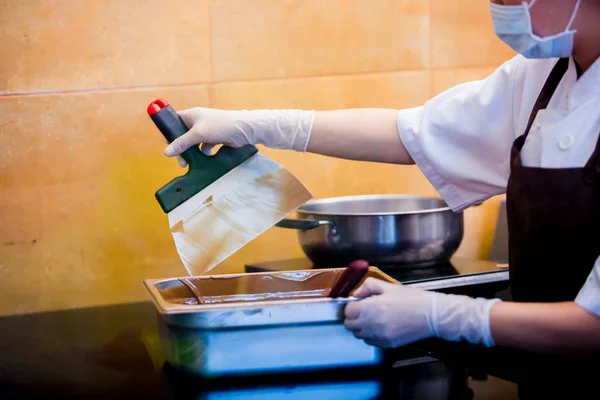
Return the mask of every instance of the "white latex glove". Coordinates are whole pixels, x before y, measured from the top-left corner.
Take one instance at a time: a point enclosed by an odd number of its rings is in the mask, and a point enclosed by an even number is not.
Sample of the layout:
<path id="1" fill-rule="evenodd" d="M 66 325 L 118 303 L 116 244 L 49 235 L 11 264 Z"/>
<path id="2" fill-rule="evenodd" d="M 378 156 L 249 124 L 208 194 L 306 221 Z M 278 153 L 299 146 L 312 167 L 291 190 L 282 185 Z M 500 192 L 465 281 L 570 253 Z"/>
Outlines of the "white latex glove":
<path id="1" fill-rule="evenodd" d="M 170 157 L 179 155 L 193 145 L 201 145 L 202 151 L 209 154 L 213 146 L 221 144 L 236 148 L 250 144 L 255 145 L 260 144 L 270 148 L 306 151 L 314 119 L 314 111 L 294 110 L 243 110 L 235 111 L 197 107 L 177 112 L 190 130 L 172 143 L 165 150 L 165 155 Z"/>
<path id="2" fill-rule="evenodd" d="M 467 296 L 444 294 L 385 282 L 369 277 L 352 295 L 362 300 L 349 303 L 345 309 L 345 326 L 354 332 L 355 336 L 364 340 L 369 344 L 381 347 L 396 347 L 431 337 L 437 337 L 449 341 L 465 340 L 474 344 L 483 344 L 489 347 L 494 345 L 490 330 L 489 316 L 491 307 L 500 299 L 471 298 Z"/>

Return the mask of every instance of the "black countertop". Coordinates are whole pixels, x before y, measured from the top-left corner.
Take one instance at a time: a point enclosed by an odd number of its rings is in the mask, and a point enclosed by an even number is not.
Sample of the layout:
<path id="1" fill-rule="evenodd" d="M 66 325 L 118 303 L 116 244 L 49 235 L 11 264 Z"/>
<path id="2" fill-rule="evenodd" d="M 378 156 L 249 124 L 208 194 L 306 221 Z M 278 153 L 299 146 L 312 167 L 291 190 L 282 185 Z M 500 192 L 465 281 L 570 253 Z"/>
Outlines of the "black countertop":
<path id="1" fill-rule="evenodd" d="M 461 344 L 446 345 L 435 341 L 427 341 L 390 352 L 390 362 L 378 369 L 363 369 L 320 371 L 311 374 L 206 380 L 191 376 L 165 363 L 161 356 L 155 308 L 151 302 L 144 302 L 69 310 L 0 318 L 0 398 L 146 398 L 212 398 L 216 399 L 277 398 L 288 396 L 295 398 L 357 399 L 364 398 L 470 398 L 465 369 L 437 360 L 439 354 L 446 353 L 451 355 L 448 359 L 459 359 L 466 346 Z"/>

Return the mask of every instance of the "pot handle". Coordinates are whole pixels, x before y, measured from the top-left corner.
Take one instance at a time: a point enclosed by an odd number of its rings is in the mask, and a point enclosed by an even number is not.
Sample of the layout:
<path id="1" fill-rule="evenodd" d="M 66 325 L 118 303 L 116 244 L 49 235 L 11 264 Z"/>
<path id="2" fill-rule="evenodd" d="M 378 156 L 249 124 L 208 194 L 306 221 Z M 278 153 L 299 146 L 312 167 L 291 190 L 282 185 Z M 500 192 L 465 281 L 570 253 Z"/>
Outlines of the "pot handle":
<path id="1" fill-rule="evenodd" d="M 332 233 L 337 233 L 337 227 L 333 222 L 324 220 L 297 219 L 283 219 L 278 223 L 274 225 L 281 228 L 304 230 L 308 230 L 327 225 L 331 227 Z"/>

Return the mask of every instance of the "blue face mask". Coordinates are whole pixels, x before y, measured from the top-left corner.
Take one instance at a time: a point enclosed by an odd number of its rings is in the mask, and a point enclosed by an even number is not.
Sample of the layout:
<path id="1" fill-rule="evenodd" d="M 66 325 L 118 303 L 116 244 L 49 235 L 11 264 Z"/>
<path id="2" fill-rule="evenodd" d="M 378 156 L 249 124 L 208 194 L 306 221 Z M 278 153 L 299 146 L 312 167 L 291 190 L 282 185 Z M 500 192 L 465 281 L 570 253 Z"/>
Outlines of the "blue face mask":
<path id="1" fill-rule="evenodd" d="M 528 58 L 550 58 L 571 57 L 573 49 L 573 42 L 575 31 L 570 29 L 579 7 L 580 0 L 578 0 L 565 31 L 558 34 L 542 38 L 534 34 L 532 28 L 531 18 L 529 10 L 537 0 L 533 0 L 528 4 L 525 2 L 517 6 L 510 6 L 495 4 L 490 2 L 490 9 L 494 26 L 494 30 L 498 37 L 508 45 L 515 51 Z"/>

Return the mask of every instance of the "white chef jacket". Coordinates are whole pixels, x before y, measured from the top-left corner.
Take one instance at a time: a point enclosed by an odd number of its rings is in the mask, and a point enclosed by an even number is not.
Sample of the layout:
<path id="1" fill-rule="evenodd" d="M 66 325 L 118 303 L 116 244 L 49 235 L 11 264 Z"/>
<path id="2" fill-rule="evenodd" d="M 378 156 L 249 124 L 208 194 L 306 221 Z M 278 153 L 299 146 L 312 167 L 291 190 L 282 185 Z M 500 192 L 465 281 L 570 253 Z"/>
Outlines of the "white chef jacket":
<path id="1" fill-rule="evenodd" d="M 518 55 L 502 65 L 486 79 L 458 85 L 436 96 L 420 107 L 402 110 L 397 113 L 397 124 L 400 137 L 407 150 L 427 178 L 452 209 L 458 211 L 505 192 L 510 170 L 510 150 L 514 140 L 524 133 L 533 106 L 545 82 L 557 59 L 528 59 Z M 595 148 L 600 132 L 600 58 L 578 79 L 575 65 L 572 59 L 546 110 L 539 110 L 521 153 L 522 165 L 527 166 L 549 168 L 584 167 Z M 577 304 L 600 317 L 600 256 L 576 299 Z"/>

